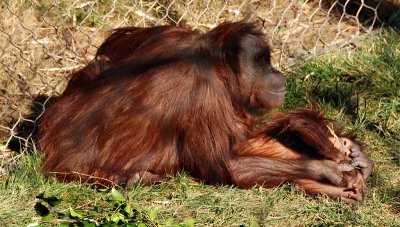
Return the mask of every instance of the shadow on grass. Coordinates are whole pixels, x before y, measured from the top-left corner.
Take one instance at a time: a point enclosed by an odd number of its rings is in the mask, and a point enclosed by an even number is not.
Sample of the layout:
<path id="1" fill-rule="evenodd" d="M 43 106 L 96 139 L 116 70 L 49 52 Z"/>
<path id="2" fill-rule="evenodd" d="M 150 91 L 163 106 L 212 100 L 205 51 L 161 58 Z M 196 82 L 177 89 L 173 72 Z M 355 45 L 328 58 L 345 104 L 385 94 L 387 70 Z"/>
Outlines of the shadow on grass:
<path id="1" fill-rule="evenodd" d="M 325 103 L 329 104 L 333 107 L 337 109 L 343 109 L 345 114 L 351 117 L 351 120 L 354 121 L 359 117 L 359 105 L 360 105 L 358 96 L 355 92 L 353 86 L 345 84 L 339 84 L 337 83 L 333 86 L 325 86 L 318 83 L 312 91 L 312 95 L 317 99 Z"/>
<path id="2" fill-rule="evenodd" d="M 393 188 L 389 188 L 383 192 L 382 196 L 382 200 L 384 203 L 391 204 L 391 208 L 393 213 L 398 214 L 400 214 L 400 188 L 396 188 L 392 187 Z"/>
<path id="3" fill-rule="evenodd" d="M 26 150 L 31 150 L 26 148 L 28 148 L 33 146 L 32 142 L 36 142 L 38 138 L 38 126 L 40 117 L 48 106 L 53 98 L 48 96 L 43 95 L 39 95 L 34 97 L 30 105 L 30 115 L 24 116 L 24 120 L 19 123 L 14 131 L 14 135 L 10 142 L 8 146 L 12 151 L 22 152 Z"/>

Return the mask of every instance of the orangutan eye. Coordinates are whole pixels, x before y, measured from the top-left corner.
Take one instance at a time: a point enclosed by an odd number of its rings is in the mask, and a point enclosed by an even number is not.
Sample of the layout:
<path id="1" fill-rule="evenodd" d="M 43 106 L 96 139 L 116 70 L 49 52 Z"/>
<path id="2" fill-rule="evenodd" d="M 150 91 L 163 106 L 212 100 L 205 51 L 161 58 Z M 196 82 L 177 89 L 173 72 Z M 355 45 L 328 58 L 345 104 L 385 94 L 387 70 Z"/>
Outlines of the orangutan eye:
<path id="1" fill-rule="evenodd" d="M 257 62 L 264 63 L 268 63 L 269 65 L 270 61 L 270 56 L 269 51 L 263 51 L 261 52 L 257 54 L 256 53 L 255 60 Z"/>

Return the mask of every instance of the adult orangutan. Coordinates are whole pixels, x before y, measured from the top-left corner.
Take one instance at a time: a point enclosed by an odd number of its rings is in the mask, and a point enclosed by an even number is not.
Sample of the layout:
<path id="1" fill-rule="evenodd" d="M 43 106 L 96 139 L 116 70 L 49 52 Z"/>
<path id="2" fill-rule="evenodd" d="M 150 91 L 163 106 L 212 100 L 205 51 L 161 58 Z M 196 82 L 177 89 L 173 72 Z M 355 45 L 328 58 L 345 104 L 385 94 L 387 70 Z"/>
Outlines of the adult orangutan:
<path id="1" fill-rule="evenodd" d="M 211 184 L 230 184 L 245 188 L 257 185 L 273 187 L 285 182 L 290 182 L 310 193 L 323 193 L 333 197 L 340 197 L 346 202 L 352 203 L 361 200 L 364 180 L 371 173 L 373 164 L 357 144 L 348 139 L 338 138 L 328 128 L 329 122 L 316 111 L 300 110 L 291 114 L 274 117 L 272 123 L 258 130 L 254 129 L 254 119 L 251 114 L 252 109 L 260 107 L 269 110 L 283 105 L 285 90 L 285 80 L 282 74 L 271 66 L 269 48 L 261 31 L 252 23 L 237 22 L 222 24 L 204 34 L 185 28 L 173 26 L 162 26 L 151 28 L 137 28 L 131 27 L 118 29 L 100 46 L 95 60 L 74 75 L 63 94 L 57 97 L 41 118 L 39 133 L 39 144 L 46 156 L 40 168 L 46 174 L 55 173 L 60 181 L 81 180 L 100 184 L 129 186 L 138 181 L 147 184 L 158 182 L 171 175 L 184 171 L 200 181 Z"/>

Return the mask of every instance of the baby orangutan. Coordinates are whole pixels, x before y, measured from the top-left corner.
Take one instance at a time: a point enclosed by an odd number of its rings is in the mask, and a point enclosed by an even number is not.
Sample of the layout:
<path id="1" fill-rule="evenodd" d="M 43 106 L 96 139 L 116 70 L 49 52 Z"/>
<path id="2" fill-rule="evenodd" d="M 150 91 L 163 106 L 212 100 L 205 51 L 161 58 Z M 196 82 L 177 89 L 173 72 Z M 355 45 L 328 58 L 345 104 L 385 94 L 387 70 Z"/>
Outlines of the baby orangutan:
<path id="1" fill-rule="evenodd" d="M 315 173 L 329 171 L 328 166 L 336 165 L 342 177 L 335 183 L 324 180 L 317 180 L 306 178 L 295 178 L 284 181 L 294 183 L 296 188 L 302 189 L 306 194 L 325 194 L 330 197 L 334 198 L 338 198 L 347 203 L 352 204 L 363 201 L 365 183 L 364 180 L 371 174 L 374 164 L 365 154 L 362 150 L 361 146 L 354 142 L 352 138 L 338 137 L 334 131 L 329 126 L 332 122 L 325 118 L 317 111 L 311 110 L 301 109 L 286 115 L 282 114 L 272 117 L 273 121 L 260 129 L 258 135 L 248 141 L 237 146 L 235 150 L 242 155 L 250 154 L 269 157 L 278 160 L 307 160 L 324 161 L 326 165 L 315 169 Z M 329 160 L 321 151 L 321 149 L 332 146 L 331 153 L 339 152 L 343 154 L 342 158 Z M 269 186 L 281 184 L 283 182 L 276 179 L 271 178 L 263 183 Z M 247 184 L 242 184 L 241 187 L 252 187 L 251 183 Z M 325 139 L 329 143 L 324 145 L 319 142 Z M 304 119 L 304 123 L 296 124 Z M 330 175 L 330 173 L 325 173 L 325 175 Z"/>

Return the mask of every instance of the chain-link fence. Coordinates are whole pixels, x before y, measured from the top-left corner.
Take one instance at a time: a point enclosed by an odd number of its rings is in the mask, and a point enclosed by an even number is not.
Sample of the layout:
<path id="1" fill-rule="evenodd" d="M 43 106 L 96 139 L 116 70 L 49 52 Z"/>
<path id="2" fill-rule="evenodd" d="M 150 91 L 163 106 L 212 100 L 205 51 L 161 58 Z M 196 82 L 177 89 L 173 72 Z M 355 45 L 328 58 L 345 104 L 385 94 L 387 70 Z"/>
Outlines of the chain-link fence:
<path id="1" fill-rule="evenodd" d="M 224 21 L 235 21 L 239 20 L 254 21 L 259 24 L 268 35 L 274 50 L 274 64 L 282 70 L 286 70 L 296 63 L 296 59 L 307 57 L 340 48 L 356 48 L 358 39 L 382 26 L 396 26 L 400 24 L 399 8 L 400 0 L 267 0 L 235 0 L 223 1 L 201 0 L 115 0 L 111 1 L 97 0 L 89 1 L 67 0 L 36 0 L 32 1 L 16 0 L 5 0 L 0 5 L 0 144 L 0 175 L 4 171 L 5 161 L 11 150 L 24 149 L 32 145 L 33 127 L 44 108 L 44 104 L 49 97 L 59 94 L 65 86 L 71 73 L 93 59 L 96 49 L 111 29 L 127 25 L 144 26 L 151 26 L 163 24 L 177 24 L 205 31 Z"/>

